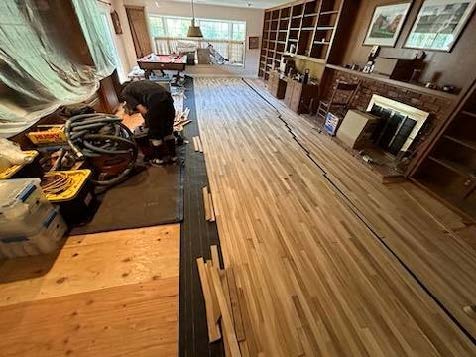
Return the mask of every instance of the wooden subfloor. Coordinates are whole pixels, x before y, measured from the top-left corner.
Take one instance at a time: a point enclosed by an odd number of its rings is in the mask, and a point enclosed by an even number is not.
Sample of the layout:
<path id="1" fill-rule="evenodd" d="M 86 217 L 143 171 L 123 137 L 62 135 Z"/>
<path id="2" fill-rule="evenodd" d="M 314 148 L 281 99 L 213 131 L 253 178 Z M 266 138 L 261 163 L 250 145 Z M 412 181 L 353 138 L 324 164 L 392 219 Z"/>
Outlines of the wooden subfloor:
<path id="1" fill-rule="evenodd" d="M 58 255 L 15 259 L 0 263 L 0 356 L 6 356 L 149 356 L 176 356 L 178 345 L 178 305 L 179 245 L 180 225 L 169 225 L 156 227 L 69 237 Z"/>
<path id="2" fill-rule="evenodd" d="M 271 97 L 266 97 L 283 111 L 283 117 L 315 162 L 310 159 L 278 116 L 276 111 L 239 79 L 212 79 L 200 78 L 195 80 L 197 110 L 211 190 L 213 197 L 225 265 L 234 267 L 238 286 L 243 289 L 251 315 L 253 332 L 258 338 L 258 348 L 268 356 L 405 356 L 470 356 L 476 354 L 474 343 L 460 328 L 475 336 L 475 320 L 464 313 L 463 307 L 474 304 L 476 295 L 474 237 L 470 235 L 460 218 L 410 183 L 385 186 L 368 170 L 330 140 L 318 134 L 308 122 L 287 110 Z"/>

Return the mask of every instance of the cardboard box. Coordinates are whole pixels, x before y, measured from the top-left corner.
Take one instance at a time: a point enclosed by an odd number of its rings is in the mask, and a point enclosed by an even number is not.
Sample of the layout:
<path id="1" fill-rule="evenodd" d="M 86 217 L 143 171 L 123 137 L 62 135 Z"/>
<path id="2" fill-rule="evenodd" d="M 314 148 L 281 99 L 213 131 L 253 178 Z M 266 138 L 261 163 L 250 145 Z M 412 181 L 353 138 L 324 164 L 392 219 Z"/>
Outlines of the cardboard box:
<path id="1" fill-rule="evenodd" d="M 343 143 L 353 149 L 361 149 L 371 145 L 371 137 L 374 130 L 379 119 L 369 113 L 363 112 L 356 110 L 349 110 L 341 124 L 337 132 L 337 138 Z"/>

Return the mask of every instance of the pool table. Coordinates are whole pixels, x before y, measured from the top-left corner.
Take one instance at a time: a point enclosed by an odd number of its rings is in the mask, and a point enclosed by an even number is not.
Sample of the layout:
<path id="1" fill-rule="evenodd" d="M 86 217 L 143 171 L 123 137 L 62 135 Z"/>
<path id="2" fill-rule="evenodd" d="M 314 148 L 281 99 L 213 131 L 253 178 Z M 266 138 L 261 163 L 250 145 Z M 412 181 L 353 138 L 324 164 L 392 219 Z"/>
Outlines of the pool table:
<path id="1" fill-rule="evenodd" d="M 145 70 L 145 74 L 146 78 L 149 78 L 153 70 L 159 70 L 163 73 L 164 70 L 175 70 L 179 72 L 184 71 L 187 61 L 187 57 L 179 55 L 162 55 L 150 54 L 138 60 L 138 64 L 141 69 Z"/>

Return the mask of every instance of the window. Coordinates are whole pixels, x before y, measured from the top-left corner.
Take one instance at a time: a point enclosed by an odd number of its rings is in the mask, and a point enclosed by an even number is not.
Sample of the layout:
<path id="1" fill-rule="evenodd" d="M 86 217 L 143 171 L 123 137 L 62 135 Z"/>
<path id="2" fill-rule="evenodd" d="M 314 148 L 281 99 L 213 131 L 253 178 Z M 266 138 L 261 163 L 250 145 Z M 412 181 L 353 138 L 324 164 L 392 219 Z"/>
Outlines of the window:
<path id="1" fill-rule="evenodd" d="M 164 26 L 163 19 L 162 17 L 151 16 L 149 19 L 150 27 L 151 34 L 153 38 L 157 37 L 161 37 L 165 36 L 165 30 Z"/>
<path id="2" fill-rule="evenodd" d="M 241 41 L 245 41 L 246 29 L 245 23 L 233 23 L 232 26 L 233 26 L 232 33 L 232 39 L 234 40 Z"/>
<path id="3" fill-rule="evenodd" d="M 230 36 L 230 31 L 231 23 L 225 22 L 214 21 L 206 20 L 198 20 L 198 24 L 201 28 L 204 38 L 208 39 L 223 40 L 227 40 L 231 39 Z"/>
<path id="4" fill-rule="evenodd" d="M 182 38 L 187 36 L 187 32 L 191 22 L 191 20 L 183 18 L 172 18 L 166 17 L 162 19 L 164 19 L 166 24 L 165 31 L 165 36 L 168 37 L 180 37 Z"/>
<path id="5" fill-rule="evenodd" d="M 200 27 L 204 37 L 201 39 L 193 39 L 187 38 L 188 29 L 191 23 L 191 18 L 164 16 L 150 15 L 149 20 L 151 34 L 154 40 L 156 53 L 167 54 L 179 52 L 178 48 L 185 40 L 189 43 L 194 42 L 197 48 L 205 48 L 210 44 L 225 58 L 229 60 L 229 63 L 242 65 L 244 63 L 246 26 L 245 22 L 221 20 L 209 19 L 196 19 L 196 24 Z"/>

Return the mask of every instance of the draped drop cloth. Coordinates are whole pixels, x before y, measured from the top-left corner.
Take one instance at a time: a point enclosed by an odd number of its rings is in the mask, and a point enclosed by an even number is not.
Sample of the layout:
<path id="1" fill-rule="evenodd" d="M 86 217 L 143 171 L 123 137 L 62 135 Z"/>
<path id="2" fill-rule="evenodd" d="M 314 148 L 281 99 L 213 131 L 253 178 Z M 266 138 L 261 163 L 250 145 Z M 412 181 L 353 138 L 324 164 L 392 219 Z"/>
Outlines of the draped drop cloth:
<path id="1" fill-rule="evenodd" d="M 89 50 L 94 66 L 83 64 L 68 48 L 67 31 L 58 27 L 49 17 L 50 3 L 45 0 L 1 0 L 0 5 L 0 136 L 5 137 L 13 136 L 29 127 L 42 117 L 55 111 L 59 106 L 83 101 L 91 97 L 99 86 L 99 80 L 111 74 L 115 67 L 112 45 L 106 42 L 108 30 L 102 20 L 95 0 L 72 0 L 72 4 Z M 65 36 L 65 41 L 57 41 L 58 36 Z"/>

